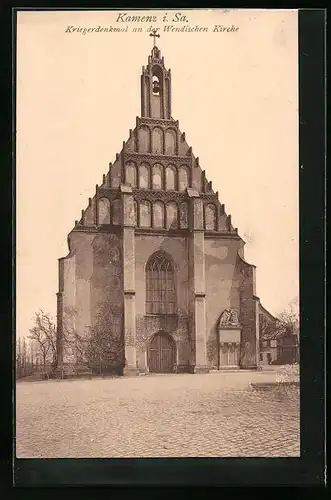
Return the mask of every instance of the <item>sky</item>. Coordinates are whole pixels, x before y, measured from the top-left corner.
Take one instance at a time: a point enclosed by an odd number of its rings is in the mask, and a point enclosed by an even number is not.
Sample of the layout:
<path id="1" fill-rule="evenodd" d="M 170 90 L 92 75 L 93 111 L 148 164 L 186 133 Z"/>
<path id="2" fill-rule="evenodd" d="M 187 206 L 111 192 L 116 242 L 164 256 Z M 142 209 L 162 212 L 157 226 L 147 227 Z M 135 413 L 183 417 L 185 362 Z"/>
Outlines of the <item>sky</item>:
<path id="1" fill-rule="evenodd" d="M 208 10 L 194 11 L 181 9 L 186 20 L 171 22 L 177 11 L 125 11 L 129 15 L 156 15 L 156 23 L 116 21 L 121 11 L 59 11 L 19 12 L 17 22 L 16 227 L 17 335 L 27 335 L 35 312 L 40 308 L 56 317 L 56 293 L 58 289 L 58 259 L 68 254 L 67 235 L 95 192 L 95 185 L 102 183 L 102 175 L 108 171 L 108 163 L 114 160 L 140 112 L 140 78 L 142 66 L 146 64 L 153 44 L 147 29 L 158 27 L 161 35 L 157 43 L 172 74 L 172 114 L 200 162 L 232 221 L 245 241 L 245 260 L 257 266 L 257 293 L 263 305 L 273 314 L 279 314 L 299 294 L 298 151 L 298 36 L 297 10 Z M 125 32 L 73 32 L 73 28 L 97 28 L 125 28 Z M 185 27 L 185 32 L 164 31 L 164 26 Z M 213 31 L 215 25 L 235 28 L 228 32 Z M 187 27 L 207 27 L 208 31 L 187 31 Z"/>

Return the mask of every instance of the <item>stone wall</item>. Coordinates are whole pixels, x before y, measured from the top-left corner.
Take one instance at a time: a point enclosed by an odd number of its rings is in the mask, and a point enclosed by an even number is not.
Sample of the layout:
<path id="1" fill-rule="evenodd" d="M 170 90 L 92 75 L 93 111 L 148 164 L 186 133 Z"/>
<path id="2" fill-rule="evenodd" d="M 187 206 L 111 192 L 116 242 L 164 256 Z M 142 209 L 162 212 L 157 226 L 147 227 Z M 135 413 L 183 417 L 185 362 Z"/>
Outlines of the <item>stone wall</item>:
<path id="1" fill-rule="evenodd" d="M 105 317 L 104 326 L 109 329 L 110 338 L 113 336 L 122 337 L 123 322 L 122 313 L 123 304 L 122 263 L 120 239 L 117 235 L 108 233 L 101 234 L 75 231 L 70 234 L 69 239 L 70 252 L 68 256 L 59 260 L 58 326 L 59 337 L 68 332 L 76 332 L 80 338 L 88 335 L 90 328 L 96 325 L 102 315 Z M 60 341 L 63 352 L 63 362 L 73 362 L 73 350 Z M 105 318 L 111 313 L 111 325 L 106 326 L 110 321 Z"/>
<path id="2" fill-rule="evenodd" d="M 259 351 L 259 300 L 255 295 L 255 267 L 247 263 L 239 254 L 237 257 L 237 265 L 240 275 L 239 287 L 240 299 L 240 314 L 239 319 L 242 326 L 240 361 L 240 367 L 248 369 L 258 367 Z"/>
<path id="3" fill-rule="evenodd" d="M 207 350 L 207 359 L 209 367 L 218 367 L 219 361 L 218 349 L 217 326 L 220 317 L 224 309 L 236 309 L 239 314 L 240 306 L 239 281 L 239 271 L 237 265 L 237 252 L 241 242 L 240 240 L 214 239 L 205 238 L 205 242 L 206 310 Z"/>

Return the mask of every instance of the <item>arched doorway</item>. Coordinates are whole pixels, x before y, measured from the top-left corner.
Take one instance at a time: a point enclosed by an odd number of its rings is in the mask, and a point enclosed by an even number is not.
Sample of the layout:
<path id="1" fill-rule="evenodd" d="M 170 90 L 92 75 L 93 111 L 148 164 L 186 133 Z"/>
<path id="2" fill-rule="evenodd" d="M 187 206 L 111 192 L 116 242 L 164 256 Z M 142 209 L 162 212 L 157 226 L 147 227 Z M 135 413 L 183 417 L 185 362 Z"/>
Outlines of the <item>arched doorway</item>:
<path id="1" fill-rule="evenodd" d="M 171 336 L 163 332 L 157 332 L 152 338 L 149 344 L 148 349 L 148 365 L 150 373 L 171 373 L 174 371 L 174 367 L 176 356 L 176 352 L 175 343 Z"/>

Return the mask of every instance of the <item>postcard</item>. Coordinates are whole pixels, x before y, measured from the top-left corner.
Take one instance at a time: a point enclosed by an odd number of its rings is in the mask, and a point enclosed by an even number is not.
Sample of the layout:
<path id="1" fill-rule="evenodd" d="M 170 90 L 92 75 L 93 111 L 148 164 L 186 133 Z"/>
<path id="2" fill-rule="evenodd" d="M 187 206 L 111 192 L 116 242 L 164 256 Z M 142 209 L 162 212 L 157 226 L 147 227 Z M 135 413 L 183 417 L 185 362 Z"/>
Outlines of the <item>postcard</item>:
<path id="1" fill-rule="evenodd" d="M 300 457 L 300 416 L 299 231 L 298 10 L 172 9 L 167 10 L 23 11 L 17 12 L 16 123 L 16 265 L 16 458 L 153 458 Z"/>

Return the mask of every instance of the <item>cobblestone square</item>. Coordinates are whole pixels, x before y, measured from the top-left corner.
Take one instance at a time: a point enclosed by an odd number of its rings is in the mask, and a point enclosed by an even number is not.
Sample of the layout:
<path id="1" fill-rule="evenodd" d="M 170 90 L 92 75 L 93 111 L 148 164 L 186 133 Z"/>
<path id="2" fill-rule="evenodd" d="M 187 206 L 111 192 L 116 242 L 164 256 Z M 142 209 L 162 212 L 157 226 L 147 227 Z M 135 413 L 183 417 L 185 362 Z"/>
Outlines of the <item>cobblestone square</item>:
<path id="1" fill-rule="evenodd" d="M 267 391 L 255 391 L 250 388 L 249 383 L 276 381 L 277 373 L 273 371 L 243 372 L 219 372 L 207 374 L 155 375 L 126 378 L 114 378 L 36 382 L 21 382 L 17 384 L 16 399 L 16 454 L 18 458 L 74 458 L 169 457 L 234 457 L 239 456 L 274 457 L 300 456 L 299 405 L 299 387 L 286 388 L 282 385 Z"/>

